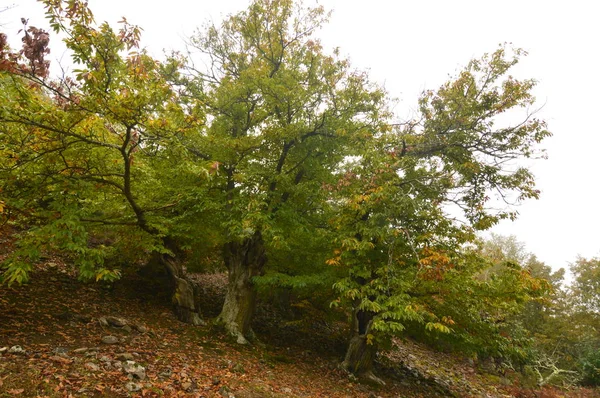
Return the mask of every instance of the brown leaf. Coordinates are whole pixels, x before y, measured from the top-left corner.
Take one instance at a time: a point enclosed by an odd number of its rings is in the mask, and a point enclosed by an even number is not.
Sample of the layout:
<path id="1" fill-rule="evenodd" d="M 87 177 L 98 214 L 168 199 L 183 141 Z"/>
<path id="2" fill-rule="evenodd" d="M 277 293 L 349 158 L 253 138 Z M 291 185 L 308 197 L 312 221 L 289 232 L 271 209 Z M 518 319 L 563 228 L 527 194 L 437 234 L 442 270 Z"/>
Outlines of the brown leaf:
<path id="1" fill-rule="evenodd" d="M 58 356 L 54 356 L 50 357 L 51 360 L 62 363 L 71 363 L 72 361 L 70 359 Z"/>
<path id="2" fill-rule="evenodd" d="M 10 389 L 8 392 L 13 395 L 18 395 L 24 392 L 24 389 Z"/>

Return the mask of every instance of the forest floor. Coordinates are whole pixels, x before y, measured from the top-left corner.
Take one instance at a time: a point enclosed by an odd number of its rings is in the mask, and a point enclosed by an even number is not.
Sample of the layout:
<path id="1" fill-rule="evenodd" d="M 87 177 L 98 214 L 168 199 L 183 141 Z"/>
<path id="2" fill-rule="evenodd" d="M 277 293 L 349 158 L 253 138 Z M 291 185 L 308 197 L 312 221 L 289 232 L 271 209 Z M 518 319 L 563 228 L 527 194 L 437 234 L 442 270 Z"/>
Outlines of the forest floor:
<path id="1" fill-rule="evenodd" d="M 377 388 L 361 384 L 338 367 L 343 356 L 344 344 L 344 329 L 321 322 L 286 322 L 268 305 L 260 306 L 254 327 L 261 343 L 243 347 L 231 341 L 210 324 L 194 327 L 177 321 L 164 294 L 146 288 L 132 275 L 108 288 L 100 284 L 79 282 L 69 268 L 58 259 L 49 258 L 36 267 L 30 283 L 22 286 L 0 286 L 0 397 L 77 397 L 96 396 L 117 397 L 138 396 L 191 397 L 437 397 L 445 396 L 466 397 L 587 397 L 598 396 L 595 391 L 581 389 L 568 392 L 557 390 L 529 391 L 516 387 L 510 376 L 491 372 L 486 366 L 452 354 L 438 353 L 412 341 L 398 341 L 395 350 L 381 362 L 378 372 L 386 382 L 386 386 Z M 203 285 L 203 315 L 208 319 L 215 316 L 223 299 L 226 278 L 223 274 L 196 275 Z"/>

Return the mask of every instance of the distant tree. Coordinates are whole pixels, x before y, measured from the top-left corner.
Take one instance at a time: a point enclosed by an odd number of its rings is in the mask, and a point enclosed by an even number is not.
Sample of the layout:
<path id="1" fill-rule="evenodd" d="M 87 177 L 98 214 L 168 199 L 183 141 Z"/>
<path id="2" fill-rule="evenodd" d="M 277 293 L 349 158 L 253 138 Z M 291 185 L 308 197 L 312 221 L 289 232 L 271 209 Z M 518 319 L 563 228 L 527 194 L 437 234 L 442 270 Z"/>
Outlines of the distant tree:
<path id="1" fill-rule="evenodd" d="M 600 316 L 600 258 L 596 257 L 589 259 L 578 257 L 576 261 L 572 263 L 570 268 L 573 275 L 573 282 L 571 286 L 572 295 L 577 298 L 577 309 L 595 315 Z"/>

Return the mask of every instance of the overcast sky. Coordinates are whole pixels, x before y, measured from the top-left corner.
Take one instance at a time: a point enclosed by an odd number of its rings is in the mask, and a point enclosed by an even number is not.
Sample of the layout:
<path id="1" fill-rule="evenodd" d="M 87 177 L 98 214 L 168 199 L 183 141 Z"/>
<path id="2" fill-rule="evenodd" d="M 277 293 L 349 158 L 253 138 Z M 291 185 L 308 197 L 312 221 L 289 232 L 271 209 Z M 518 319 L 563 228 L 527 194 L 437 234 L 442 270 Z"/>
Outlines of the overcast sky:
<path id="1" fill-rule="evenodd" d="M 436 88 L 472 58 L 494 51 L 500 43 L 509 42 L 530 52 L 514 73 L 519 77 L 534 78 L 539 82 L 535 94 L 542 109 L 538 115 L 547 121 L 554 136 L 543 143 L 550 159 L 532 164 L 542 194 L 540 200 L 527 202 L 519 207 L 520 218 L 515 222 L 505 222 L 494 228 L 494 232 L 506 235 L 514 234 L 540 259 L 555 268 L 564 267 L 579 255 L 590 257 L 600 255 L 600 191 L 598 173 L 600 169 L 600 128 L 597 120 L 600 90 L 600 58 L 599 54 L 600 26 L 593 1 L 583 0 L 564 1 L 512 0 L 497 2 L 478 0 L 320 0 L 320 4 L 333 11 L 330 23 L 318 35 L 327 47 L 338 46 L 357 68 L 370 69 L 373 79 L 385 85 L 391 96 L 401 100 L 396 109 L 400 117 L 408 116 L 422 90 Z M 183 39 L 208 20 L 219 21 L 225 15 L 245 8 L 250 0 L 171 0 L 167 1 L 139 0 L 88 0 L 97 21 L 116 22 L 123 16 L 144 29 L 142 42 L 154 55 L 160 55 L 163 49 L 183 49 Z M 47 28 L 42 6 L 33 0 L 0 0 L 0 9 L 15 3 L 15 8 L 0 14 L 1 29 L 8 34 L 16 34 L 20 17 L 30 18 L 30 25 Z M 53 44 L 55 59 L 61 55 Z"/>

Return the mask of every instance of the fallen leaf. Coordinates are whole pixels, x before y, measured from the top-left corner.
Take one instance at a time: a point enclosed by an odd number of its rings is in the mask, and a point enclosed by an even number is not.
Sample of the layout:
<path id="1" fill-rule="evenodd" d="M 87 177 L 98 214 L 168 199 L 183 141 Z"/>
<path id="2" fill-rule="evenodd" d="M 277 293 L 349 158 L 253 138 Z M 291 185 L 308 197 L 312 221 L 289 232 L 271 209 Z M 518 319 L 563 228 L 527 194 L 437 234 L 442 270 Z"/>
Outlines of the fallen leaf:
<path id="1" fill-rule="evenodd" d="M 18 395 L 24 392 L 24 389 L 10 389 L 8 392 L 13 395 Z"/>

